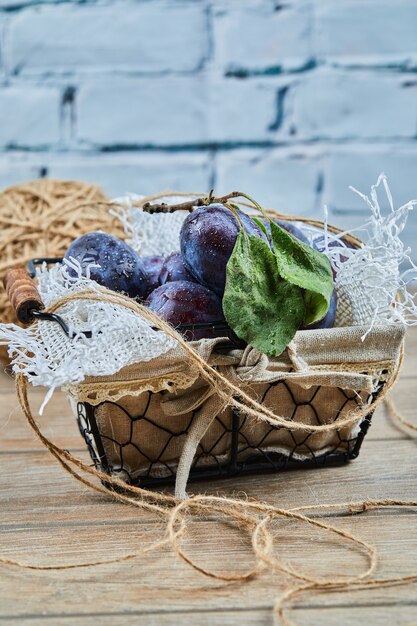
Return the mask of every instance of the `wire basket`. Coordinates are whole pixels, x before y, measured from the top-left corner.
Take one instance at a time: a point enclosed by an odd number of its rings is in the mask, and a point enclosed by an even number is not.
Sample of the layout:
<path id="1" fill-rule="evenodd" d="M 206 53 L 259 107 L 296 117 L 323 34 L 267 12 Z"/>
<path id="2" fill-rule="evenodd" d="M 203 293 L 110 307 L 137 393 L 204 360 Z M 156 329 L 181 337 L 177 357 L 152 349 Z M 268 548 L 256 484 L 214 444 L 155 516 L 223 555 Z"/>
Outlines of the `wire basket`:
<path id="1" fill-rule="evenodd" d="M 377 372 L 378 381 L 372 393 L 360 392 L 346 388 L 315 385 L 306 388 L 284 379 L 270 384 L 252 385 L 252 393 L 263 404 L 285 416 L 290 421 L 299 421 L 319 425 L 335 422 L 356 408 L 370 407 L 369 412 L 352 426 L 336 429 L 318 443 L 316 433 L 295 433 L 288 429 L 263 422 L 255 425 L 247 417 L 228 407 L 216 416 L 209 430 L 200 441 L 190 471 L 189 480 L 193 481 L 246 474 L 271 472 L 304 467 L 318 467 L 345 463 L 357 457 L 373 415 L 372 405 L 385 386 L 390 373 L 382 367 Z M 166 390 L 158 392 L 146 391 L 138 396 L 126 394 L 115 401 L 108 399 L 102 402 L 77 401 L 77 390 L 69 395 L 80 430 L 95 466 L 107 474 L 118 477 L 131 484 L 147 487 L 174 483 L 179 459 L 185 442 L 195 419 L 197 409 L 172 417 L 167 417 L 162 408 L 163 402 L 173 394 Z M 209 328 L 215 332 L 220 329 L 227 337 L 215 347 L 221 353 L 245 347 L 225 323 L 179 325 L 179 330 Z M 33 316 L 57 323 L 69 337 L 70 331 L 63 318 L 59 315 L 36 311 Z M 36 274 L 36 266 L 45 263 L 51 264 L 62 262 L 59 258 L 41 259 L 28 262 L 28 273 L 33 278 Z"/>
<path id="2" fill-rule="evenodd" d="M 340 328 L 328 329 L 325 334 L 326 356 L 335 351 L 350 350 L 350 359 L 340 361 L 336 364 L 330 359 L 334 375 L 329 382 L 302 385 L 292 378 L 291 358 L 285 376 L 277 380 L 250 384 L 250 395 L 264 406 L 291 422 L 316 426 L 335 425 L 325 432 L 299 430 L 251 419 L 228 406 L 219 410 L 206 432 L 202 434 L 189 469 L 189 480 L 199 480 L 289 469 L 341 464 L 357 457 L 371 422 L 376 399 L 395 378 L 400 364 L 404 330 L 398 326 L 393 330 L 388 326 L 380 328 L 370 340 L 373 362 L 368 363 L 368 345 L 360 346 L 361 329 L 357 327 L 346 346 L 341 339 L 346 329 Z M 106 473 L 138 486 L 154 486 L 175 483 L 184 449 L 197 420 L 200 406 L 172 415 L 166 413 L 165 407 L 175 396 L 176 392 L 167 387 L 154 391 L 148 389 L 132 394 L 122 369 L 113 377 L 106 377 L 110 392 L 104 400 L 80 393 L 77 384 L 67 390 L 80 430 L 96 467 Z M 36 264 L 61 262 L 56 258 L 29 261 L 27 274 L 7 277 L 9 297 L 22 323 L 40 319 L 59 324 L 63 332 L 70 338 L 70 331 L 64 319 L 58 314 L 45 312 L 35 284 L 26 280 L 36 276 Z M 214 348 L 220 353 L 243 350 L 242 343 L 222 321 L 222 334 L 226 338 Z M 344 365 L 359 377 L 368 378 L 368 387 L 334 383 L 343 377 Z M 322 330 L 300 331 L 320 343 Z M 357 410 L 360 417 L 339 427 L 338 423 Z M 216 332 L 216 324 L 182 325 L 177 330 L 206 326 Z M 116 382 L 125 393 L 113 394 L 111 388 Z M 316 370 L 330 361 L 319 363 Z M 92 337 L 87 330 L 85 336 Z"/>
<path id="3" fill-rule="evenodd" d="M 164 415 L 150 410 L 153 404 L 158 404 L 158 395 L 148 391 L 141 397 L 126 396 L 117 402 L 108 401 L 95 405 L 85 402 L 77 402 L 74 406 L 80 431 L 86 443 L 95 466 L 104 472 L 138 486 L 149 487 L 175 483 L 178 458 L 195 416 L 193 411 L 170 423 Z M 336 431 L 322 452 L 308 443 L 315 434 L 295 435 L 292 431 L 266 424 L 260 424 L 255 429 L 246 416 L 241 416 L 237 411 L 230 409 L 217 416 L 210 429 L 200 443 L 190 471 L 189 480 L 195 481 L 246 474 L 266 473 L 298 468 L 311 468 L 345 463 L 357 457 L 371 422 L 373 409 L 363 418 L 353 432 L 348 429 Z M 329 396 L 329 390 L 319 385 L 304 391 L 304 399 L 300 398 L 299 389 L 285 381 L 269 384 L 263 392 L 263 402 L 273 393 L 275 402 L 280 398 L 285 398 L 288 420 L 294 420 L 301 407 L 309 410 L 316 424 L 323 423 L 315 406 L 315 400 Z M 372 404 L 385 385 L 382 381 L 375 392 L 360 398 L 357 393 L 341 388 L 332 389 L 328 411 L 336 420 L 348 410 L 366 403 Z M 150 454 L 146 436 L 151 430 L 161 444 Z M 126 437 L 118 436 L 121 414 L 128 424 L 123 430 Z"/>

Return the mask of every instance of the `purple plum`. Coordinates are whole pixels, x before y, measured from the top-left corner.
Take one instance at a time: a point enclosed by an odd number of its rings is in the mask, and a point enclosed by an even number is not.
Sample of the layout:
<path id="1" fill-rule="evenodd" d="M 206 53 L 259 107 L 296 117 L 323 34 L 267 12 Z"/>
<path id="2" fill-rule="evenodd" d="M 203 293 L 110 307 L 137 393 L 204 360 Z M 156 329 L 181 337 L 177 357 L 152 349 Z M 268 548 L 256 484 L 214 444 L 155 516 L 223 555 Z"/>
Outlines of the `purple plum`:
<path id="1" fill-rule="evenodd" d="M 196 282 L 196 280 L 186 267 L 181 252 L 175 252 L 168 256 L 165 260 L 161 269 L 159 277 L 160 285 L 170 282 L 178 281 L 182 280 L 192 282 Z"/>
<path id="2" fill-rule="evenodd" d="M 64 256 L 68 261 L 75 259 L 80 265 L 82 274 L 86 276 L 88 266 L 90 277 L 98 283 L 111 290 L 125 294 L 133 298 L 141 299 L 145 297 L 148 291 L 148 283 L 147 274 L 143 262 L 137 253 L 123 241 L 111 235 L 101 232 L 93 232 L 79 237 L 71 243 Z M 77 271 L 68 265 L 68 272 L 73 276 L 77 276 Z"/>
<path id="3" fill-rule="evenodd" d="M 148 298 L 147 305 L 164 320 L 177 327 L 181 324 L 192 324 L 216 322 L 224 322 L 221 300 L 218 296 L 203 286 L 194 282 L 186 281 L 167 282 L 153 291 Z M 226 331 L 222 330 L 217 332 L 210 329 L 185 329 L 180 331 L 187 340 L 196 340 L 204 338 L 211 338 L 224 335 Z"/>
<path id="4" fill-rule="evenodd" d="M 232 253 L 240 228 L 239 223 L 232 211 L 220 204 L 213 204 L 206 207 L 200 207 L 188 215 L 183 224 L 180 235 L 180 245 L 185 265 L 198 282 L 215 292 L 219 297 L 223 296 L 226 278 L 226 265 Z M 245 230 L 250 234 L 258 236 L 267 241 L 266 237 L 261 228 L 245 213 L 238 211 L 239 217 Z"/>
<path id="5" fill-rule="evenodd" d="M 164 262 L 164 257 L 157 255 L 153 255 L 149 256 L 143 256 L 142 259 L 148 278 L 148 294 L 155 289 L 160 285 L 159 278 L 160 273 Z"/>

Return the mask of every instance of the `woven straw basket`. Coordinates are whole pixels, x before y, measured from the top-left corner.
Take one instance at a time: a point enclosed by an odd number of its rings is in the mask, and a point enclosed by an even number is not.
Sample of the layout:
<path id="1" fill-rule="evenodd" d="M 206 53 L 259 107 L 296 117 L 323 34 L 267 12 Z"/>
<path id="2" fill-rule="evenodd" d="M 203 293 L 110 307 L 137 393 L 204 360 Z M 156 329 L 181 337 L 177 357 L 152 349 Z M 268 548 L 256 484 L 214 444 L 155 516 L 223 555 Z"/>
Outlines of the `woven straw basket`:
<path id="1" fill-rule="evenodd" d="M 401 363 L 404 329 L 401 325 L 374 326 L 362 342 L 366 327 L 347 326 L 330 329 L 299 331 L 288 349 L 279 357 L 271 358 L 250 347 L 240 349 L 231 345 L 226 351 L 222 339 L 206 340 L 189 343 L 195 353 L 237 388 L 284 420 L 278 423 L 272 419 L 258 419 L 220 398 L 179 346 L 152 361 L 128 366 L 111 376 L 87 378 L 80 384 L 67 387 L 66 391 L 95 465 L 110 475 L 140 486 L 150 486 L 177 481 L 177 495 L 182 496 L 188 479 L 200 479 L 262 471 L 275 471 L 290 467 L 311 466 L 344 462 L 357 456 L 378 400 L 395 381 Z M 16 309 L 19 302 L 9 284 L 9 295 Z"/>

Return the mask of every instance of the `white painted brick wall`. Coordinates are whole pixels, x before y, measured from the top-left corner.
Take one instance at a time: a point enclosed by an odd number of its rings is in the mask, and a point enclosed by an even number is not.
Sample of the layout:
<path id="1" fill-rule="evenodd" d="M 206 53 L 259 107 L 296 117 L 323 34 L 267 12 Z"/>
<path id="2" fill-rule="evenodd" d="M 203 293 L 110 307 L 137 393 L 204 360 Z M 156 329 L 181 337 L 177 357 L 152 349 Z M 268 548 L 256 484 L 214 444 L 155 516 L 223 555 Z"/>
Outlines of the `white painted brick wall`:
<path id="1" fill-rule="evenodd" d="M 208 108 L 206 104 L 208 95 L 207 82 L 201 77 L 171 77 L 150 80 L 133 78 L 109 78 L 97 81 L 90 81 L 80 86 L 77 102 L 77 136 L 80 142 L 106 146 L 135 145 L 150 145 L 163 146 L 205 143 L 208 141 Z"/>
<path id="2" fill-rule="evenodd" d="M 367 209 L 362 199 L 348 188 L 350 184 L 360 190 L 366 190 L 369 186 L 369 181 L 375 181 L 380 173 L 384 172 L 389 179 L 391 191 L 398 205 L 404 204 L 411 199 L 417 198 L 416 180 L 417 168 L 417 146 L 407 145 L 401 146 L 389 144 L 384 144 L 376 146 L 339 146 L 326 153 L 325 164 L 326 185 L 323 195 L 323 199 L 338 220 L 340 215 L 348 219 L 352 213 L 366 213 Z"/>
<path id="3" fill-rule="evenodd" d="M 208 35 L 204 5 L 199 2 L 185 4 L 156 1 L 141 3 L 134 3 L 129 1 L 108 5 L 96 5 L 58 4 L 54 6 L 38 6 L 21 11 L 11 22 L 9 40 L 13 71 L 20 74 L 49 72 L 64 73 L 68 72 L 112 70 L 120 71 L 127 70 L 146 73 L 170 71 L 192 71 L 198 69 L 207 53 Z"/>
<path id="4" fill-rule="evenodd" d="M 415 134 L 417 115 L 417 85 L 408 86 L 408 82 L 402 75 L 392 74 L 387 71 L 384 75 L 362 72 L 357 74 L 347 71 L 330 70 L 324 69 L 310 73 L 296 88 L 292 123 L 299 137 L 303 139 L 362 139 L 411 138 Z"/>
<path id="5" fill-rule="evenodd" d="M 355 67 L 368 66 L 401 65 L 405 67 L 416 67 L 417 61 L 416 38 L 417 12 L 417 3 L 412 0 L 320 0 L 315 3 L 315 33 L 317 54 L 321 59 L 338 64 L 343 64 Z"/>
<path id="6" fill-rule="evenodd" d="M 2 188 L 16 184 L 22 183 L 23 181 L 35 179 L 41 176 L 43 166 L 42 159 L 38 160 L 40 154 L 36 153 L 32 155 L 26 153 L 21 153 L 15 151 L 11 154 L 9 153 L 0 154 L 0 188 Z"/>
<path id="7" fill-rule="evenodd" d="M 60 90 L 54 87 L 33 87 L 27 88 L 21 85 L 17 86 L 5 86 L 0 89 L 0 144 L 1 148 L 14 147 L 24 147 L 35 148 L 57 144 L 60 139 L 59 108 L 61 98 Z"/>
<path id="8" fill-rule="evenodd" d="M 240 80 L 222 77 L 210 82 L 209 89 L 209 105 L 208 112 L 210 124 L 209 136 L 211 141 L 219 144 L 224 143 L 265 143 L 288 139 L 290 118 L 289 111 L 290 92 L 294 81 L 292 77 L 283 77 L 266 79 L 256 77 L 250 80 Z"/>
<path id="9" fill-rule="evenodd" d="M 100 183 L 109 194 L 118 195 L 129 189 L 147 193 L 165 188 L 208 190 L 213 186 L 221 192 L 239 188 L 283 211 L 316 216 L 327 202 L 332 220 L 346 227 L 357 224 L 365 215 L 360 201 L 347 189 L 350 183 L 367 192 L 381 170 L 389 176 L 395 199 L 400 203 L 417 195 L 417 0 L 82 0 L 0 0 L 0 184 L 4 186 L 42 175 L 90 180 Z M 407 241 L 417 236 L 417 213 L 411 216 Z"/>
<path id="10" fill-rule="evenodd" d="M 210 187 L 212 178 L 212 165 L 209 155 L 204 152 L 183 153 L 179 152 L 169 153 L 157 151 L 144 151 L 108 153 L 102 154 L 73 152 L 69 153 L 45 151 L 33 152 L 13 151 L 15 152 L 0 155 L 0 187 L 16 184 L 22 181 L 46 175 L 53 178 L 86 180 L 100 185 L 110 197 L 115 197 L 127 192 L 151 194 L 157 191 L 182 190 L 205 193 Z"/>
<path id="11" fill-rule="evenodd" d="M 271 150 L 234 150 L 219 155 L 216 163 L 218 187 L 220 192 L 226 192 L 237 188 L 242 191 L 247 189 L 252 196 L 268 207 L 275 208 L 283 213 L 305 215 L 314 215 L 320 210 L 322 177 L 322 150 L 314 147 L 302 148 L 278 148 Z"/>
<path id="12" fill-rule="evenodd" d="M 215 11 L 214 31 L 216 60 L 229 73 L 261 72 L 266 70 L 270 73 L 278 73 L 284 70 L 298 70 L 306 66 L 312 57 L 311 32 L 311 3 L 302 0 L 292 3 L 267 2 L 260 0 L 247 0 L 235 3 L 225 0 L 217 5 Z"/>
<path id="13" fill-rule="evenodd" d="M 201 152 L 185 153 L 178 152 L 170 153 L 156 152 L 120 152 L 112 154 L 96 155 L 81 155 L 45 154 L 43 160 L 51 177 L 69 179 L 86 179 L 100 185 L 109 196 L 115 197 L 126 191 L 147 194 L 151 194 L 157 191 L 172 190 L 205 191 L 210 188 L 211 172 L 211 166 L 209 156 Z"/>

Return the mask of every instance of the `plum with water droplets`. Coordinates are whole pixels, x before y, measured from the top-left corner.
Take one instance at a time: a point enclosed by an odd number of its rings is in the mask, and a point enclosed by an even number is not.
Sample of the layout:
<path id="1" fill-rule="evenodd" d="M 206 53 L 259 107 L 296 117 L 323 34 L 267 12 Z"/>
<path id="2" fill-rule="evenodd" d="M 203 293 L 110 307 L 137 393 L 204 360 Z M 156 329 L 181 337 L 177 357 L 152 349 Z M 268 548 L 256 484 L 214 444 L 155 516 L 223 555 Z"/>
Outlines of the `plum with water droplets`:
<path id="1" fill-rule="evenodd" d="M 192 324 L 224 321 L 221 301 L 218 296 L 203 286 L 194 282 L 184 281 L 167 282 L 152 292 L 148 298 L 147 305 L 164 320 L 177 327 L 181 324 Z M 187 340 L 196 340 L 204 338 L 211 338 L 224 335 L 224 330 L 216 332 L 211 329 L 189 329 L 180 331 Z"/>
<path id="2" fill-rule="evenodd" d="M 81 274 L 85 276 L 89 274 L 90 278 L 108 289 L 139 299 L 145 298 L 148 290 L 148 281 L 144 264 L 139 256 L 131 247 L 121 240 L 111 235 L 101 232 L 93 232 L 79 237 L 71 243 L 64 256 L 70 263 L 72 258 L 77 261 L 81 269 Z M 69 265 L 68 272 L 73 276 L 78 276 L 78 271 Z"/>
<path id="3" fill-rule="evenodd" d="M 180 235 L 180 247 L 186 267 L 197 280 L 221 297 L 223 296 L 226 278 L 226 265 L 232 253 L 240 228 L 240 224 L 231 210 L 220 204 L 213 204 L 206 207 L 200 207 L 188 215 L 183 224 Z M 239 217 L 246 232 L 262 238 L 267 241 L 266 237 L 262 230 L 251 218 L 241 211 L 237 211 Z"/>
<path id="4" fill-rule="evenodd" d="M 159 278 L 162 267 L 164 263 L 164 258 L 159 255 L 152 255 L 148 256 L 142 256 L 142 259 L 148 279 L 148 294 L 155 289 L 160 285 Z"/>
<path id="5" fill-rule="evenodd" d="M 168 256 L 165 260 L 162 266 L 159 277 L 160 285 L 170 282 L 185 280 L 185 281 L 196 282 L 196 280 L 186 267 L 181 252 L 175 252 Z"/>

